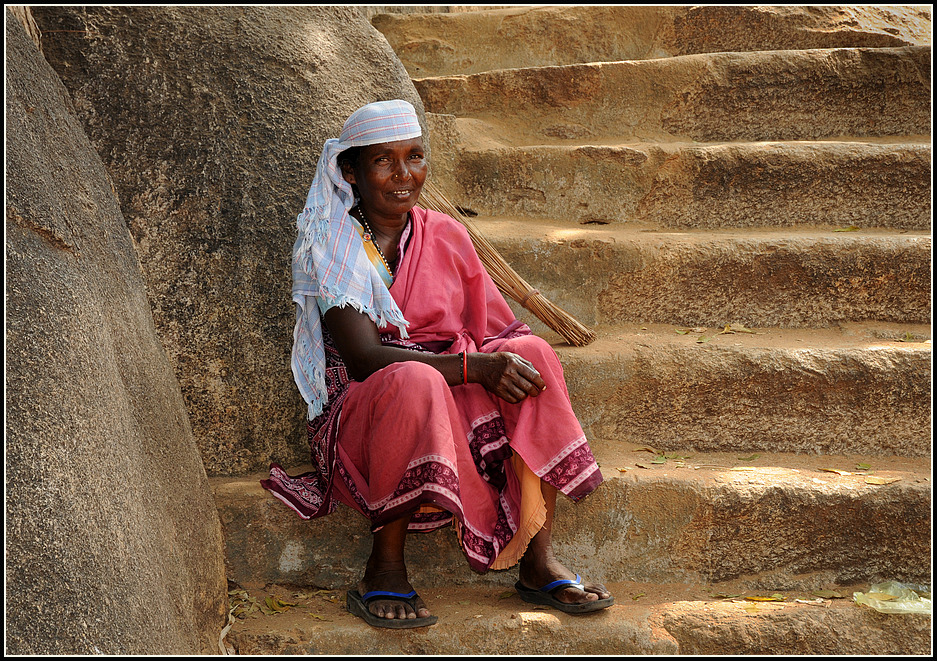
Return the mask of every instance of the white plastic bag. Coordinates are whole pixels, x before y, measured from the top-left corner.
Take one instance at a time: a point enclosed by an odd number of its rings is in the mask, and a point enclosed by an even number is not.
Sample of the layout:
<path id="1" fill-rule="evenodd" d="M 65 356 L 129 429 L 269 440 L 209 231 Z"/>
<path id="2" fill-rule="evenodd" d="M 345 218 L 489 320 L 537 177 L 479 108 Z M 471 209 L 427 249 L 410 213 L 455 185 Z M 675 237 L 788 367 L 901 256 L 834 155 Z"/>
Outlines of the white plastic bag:
<path id="1" fill-rule="evenodd" d="M 932 615 L 932 604 L 930 590 L 924 586 L 906 584 L 895 581 L 890 581 L 871 585 L 868 593 L 854 592 L 854 601 L 858 604 L 868 606 L 880 612 L 894 614 L 902 614 L 915 613 Z"/>

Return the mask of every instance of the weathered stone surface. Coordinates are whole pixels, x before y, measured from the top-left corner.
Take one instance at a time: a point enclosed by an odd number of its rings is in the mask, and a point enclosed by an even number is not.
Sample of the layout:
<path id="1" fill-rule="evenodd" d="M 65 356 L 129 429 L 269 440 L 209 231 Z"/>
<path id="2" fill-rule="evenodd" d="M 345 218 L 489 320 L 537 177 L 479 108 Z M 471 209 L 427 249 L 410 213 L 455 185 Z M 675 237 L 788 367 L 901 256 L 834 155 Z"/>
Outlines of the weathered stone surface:
<path id="1" fill-rule="evenodd" d="M 272 458 L 288 464 L 309 460 L 304 426 L 305 407 L 294 384 L 289 362 L 295 312 L 291 297 L 290 262 L 297 214 L 301 211 L 324 139 L 337 137 L 344 119 L 361 104 L 381 99 L 406 98 L 422 112 L 422 105 L 405 71 L 384 40 L 354 7 L 36 7 L 35 16 L 45 35 L 42 49 L 73 95 L 77 111 L 114 181 L 142 266 L 156 327 L 179 379 L 198 445 L 210 474 L 230 474 L 266 466 Z"/>
<path id="2" fill-rule="evenodd" d="M 517 596 L 506 597 L 504 588 L 447 588 L 422 593 L 440 622 L 430 628 L 395 632 L 371 628 L 343 609 L 344 592 L 334 592 L 304 601 L 295 597 L 296 591 L 282 585 L 249 594 L 262 601 L 267 595 L 301 603 L 303 607 L 273 617 L 237 621 L 227 639 L 240 654 L 436 654 L 485 656 L 510 654 L 527 656 L 573 654 L 602 656 L 652 654 L 776 655 L 781 654 L 930 654 L 930 619 L 927 615 L 887 616 L 851 603 L 851 591 L 841 590 L 847 598 L 827 600 L 821 606 L 796 603 L 794 599 L 816 599 L 807 592 L 788 594 L 785 603 L 755 603 L 742 598 L 727 599 L 714 596 L 720 593 L 742 593 L 731 588 L 701 585 L 677 586 L 628 582 L 607 582 L 617 601 L 609 609 L 590 615 L 569 615 L 524 604 Z"/>
<path id="3" fill-rule="evenodd" d="M 613 62 L 506 70 L 417 80 L 416 84 L 427 111 L 474 118 L 490 125 L 489 132 L 509 145 L 541 144 L 556 125 L 578 126 L 590 133 L 589 141 L 757 141 L 930 134 L 930 46 L 699 54 L 643 61 Z"/>
<path id="4" fill-rule="evenodd" d="M 190 654 L 215 652 L 227 605 L 221 528 L 175 376 L 156 335 L 137 258 L 106 171 L 72 111 L 68 93 L 17 21 L 6 15 L 6 332 L 5 651 L 16 655 L 105 654 Z"/>
<path id="5" fill-rule="evenodd" d="M 929 234 L 876 231 L 836 231 L 832 228 L 797 230 L 682 231 L 525 220 L 476 218 L 475 225 L 522 277 L 565 310 L 589 324 L 646 323 L 723 327 L 728 323 L 781 328 L 828 327 L 851 321 L 872 321 L 926 324 L 931 319 L 930 264 L 932 241 Z"/>
<path id="6" fill-rule="evenodd" d="M 721 334 L 723 324 L 678 336 L 673 325 L 601 330 L 599 340 L 585 348 L 558 347 L 575 412 L 590 438 L 625 440 L 662 449 L 756 453 L 769 451 L 794 452 L 806 455 L 853 454 L 928 457 L 931 451 L 931 348 L 929 343 L 851 336 L 841 331 L 787 331 L 759 328 L 756 336 L 747 333 Z"/>
<path id="7" fill-rule="evenodd" d="M 553 542 L 559 558 L 587 577 L 660 583 L 742 581 L 750 589 L 816 589 L 824 585 L 890 579 L 926 583 L 931 568 L 927 544 L 930 534 L 928 461 L 862 456 L 800 457 L 767 452 L 740 462 L 738 453 L 675 452 L 685 460 L 651 464 L 654 457 L 637 445 L 600 443 L 595 450 L 607 483 L 578 504 L 559 498 Z M 358 582 L 371 549 L 367 521 L 345 505 L 324 519 L 302 521 L 250 478 L 211 478 L 225 532 L 231 579 L 242 585 L 258 587 L 272 582 L 344 590 Z M 511 587 L 516 580 L 517 568 L 480 574 L 470 571 L 451 527 L 431 533 L 407 536 L 407 571 L 414 586 L 439 589 L 472 584 Z M 854 472 L 856 461 L 873 462 L 876 476 L 898 478 L 892 485 L 869 485 L 859 473 L 840 475 L 821 470 L 832 467 Z"/>
<path id="8" fill-rule="evenodd" d="M 767 142 L 702 145 L 680 143 L 605 145 L 548 145 L 508 148 L 466 149 L 441 159 L 447 165 L 437 170 L 454 203 L 484 215 L 521 215 L 532 218 L 563 219 L 571 223 L 645 222 L 668 228 L 714 229 L 718 228 L 819 226 L 930 230 L 931 213 L 931 145 L 903 139 L 897 142 L 847 142 L 831 141 Z"/>
<path id="9" fill-rule="evenodd" d="M 675 6 L 659 7 L 619 5 L 608 6 L 513 7 L 468 14 L 439 14 L 431 16 L 376 15 L 371 22 L 384 33 L 413 77 L 468 74 L 497 69 L 656 58 L 707 52 L 777 50 L 852 47 L 887 47 L 931 44 L 930 7 L 778 6 Z"/>

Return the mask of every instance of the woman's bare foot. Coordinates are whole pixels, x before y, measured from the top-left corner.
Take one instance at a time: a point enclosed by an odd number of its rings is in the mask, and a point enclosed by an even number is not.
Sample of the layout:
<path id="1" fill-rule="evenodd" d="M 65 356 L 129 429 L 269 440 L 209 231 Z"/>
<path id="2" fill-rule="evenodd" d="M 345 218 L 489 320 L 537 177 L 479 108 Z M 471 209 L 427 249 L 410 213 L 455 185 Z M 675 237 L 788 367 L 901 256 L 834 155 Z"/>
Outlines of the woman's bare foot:
<path id="1" fill-rule="evenodd" d="M 414 590 L 408 581 L 406 568 L 402 563 L 391 565 L 382 565 L 369 560 L 365 574 L 358 586 L 359 594 L 363 595 L 371 591 L 388 591 L 406 594 Z M 408 603 L 395 599 L 376 599 L 368 603 L 368 610 L 376 616 L 388 619 L 412 619 L 429 617 L 431 613 L 418 595 L 414 601 L 415 609 Z"/>
<path id="2" fill-rule="evenodd" d="M 539 558 L 526 556 L 521 560 L 519 570 L 519 579 L 522 585 L 534 589 L 538 589 L 554 581 L 564 579 L 575 580 L 576 575 L 568 570 L 550 553 L 548 557 Z M 556 599 L 565 603 L 576 604 L 589 602 L 607 598 L 611 596 L 606 587 L 601 584 L 584 583 L 584 590 L 574 587 L 568 587 L 562 588 L 553 593 Z"/>

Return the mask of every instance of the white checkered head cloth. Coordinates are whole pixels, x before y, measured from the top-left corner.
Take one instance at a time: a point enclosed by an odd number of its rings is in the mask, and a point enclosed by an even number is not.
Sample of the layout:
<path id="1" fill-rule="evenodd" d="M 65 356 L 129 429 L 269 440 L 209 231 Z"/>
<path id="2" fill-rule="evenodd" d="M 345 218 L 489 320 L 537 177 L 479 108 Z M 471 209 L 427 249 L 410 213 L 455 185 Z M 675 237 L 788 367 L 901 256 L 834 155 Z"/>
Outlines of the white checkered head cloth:
<path id="1" fill-rule="evenodd" d="M 339 139 L 330 139 L 325 142 L 303 212 L 297 216 L 298 235 L 293 249 L 292 270 L 292 297 L 298 306 L 291 360 L 292 371 L 299 390 L 309 407 L 308 414 L 310 419 L 319 415 L 327 401 L 325 381 L 325 357 L 319 308 L 314 298 L 319 297 L 330 305 L 351 306 L 368 316 L 380 327 L 390 324 L 399 327 L 402 337 L 407 337 L 407 323 L 385 285 L 367 258 L 361 239 L 348 216 L 348 211 L 355 203 L 352 187 L 344 178 L 337 163 L 337 156 L 348 148 L 411 139 L 423 135 L 414 107 L 403 99 L 368 104 L 357 110 L 346 120 Z"/>

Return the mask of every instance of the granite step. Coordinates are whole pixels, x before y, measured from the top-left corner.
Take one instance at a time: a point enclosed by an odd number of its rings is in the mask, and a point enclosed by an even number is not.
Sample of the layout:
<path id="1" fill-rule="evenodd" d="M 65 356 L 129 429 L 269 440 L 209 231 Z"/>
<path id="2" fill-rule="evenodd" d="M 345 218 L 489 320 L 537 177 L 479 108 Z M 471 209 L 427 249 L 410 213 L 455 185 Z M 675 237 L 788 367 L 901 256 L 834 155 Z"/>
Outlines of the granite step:
<path id="1" fill-rule="evenodd" d="M 641 61 L 610 62 L 512 69 L 413 80 L 427 111 L 483 120 L 501 139 L 514 141 L 508 144 L 541 144 L 546 138 L 570 136 L 582 141 L 617 140 L 703 142 L 806 140 L 855 136 L 923 135 L 931 132 L 930 46 L 907 47 L 710 53 Z"/>
<path id="2" fill-rule="evenodd" d="M 853 323 L 830 329 L 745 328 L 752 332 L 724 332 L 725 325 L 695 328 L 656 324 L 635 324 L 595 328 L 599 339 L 585 347 L 571 347 L 549 331 L 540 334 L 552 339 L 563 365 L 573 408 L 588 437 L 600 445 L 625 441 L 672 451 L 684 449 L 746 453 L 787 452 L 810 456 L 844 454 L 921 457 L 931 456 L 931 414 L 932 352 L 929 327 Z"/>
<path id="3" fill-rule="evenodd" d="M 762 593 L 726 586 L 683 584 L 669 585 L 615 582 L 607 583 L 617 602 L 601 612 L 577 616 L 528 605 L 503 588 L 446 585 L 421 592 L 439 621 L 432 627 L 401 631 L 373 628 L 348 612 L 344 605 L 345 589 L 318 592 L 307 587 L 275 585 L 248 591 L 248 596 L 261 602 L 270 597 L 298 605 L 276 615 L 262 615 L 259 611 L 236 621 L 224 639 L 236 654 L 425 655 L 510 655 L 741 654 L 827 654 L 832 655 L 899 654 L 930 654 L 930 616 L 920 615 L 886 616 L 852 602 L 854 591 L 867 592 L 869 586 L 862 584 L 836 590 L 843 598 L 819 599 L 808 590 L 784 593 L 785 602 L 759 602 L 746 599 Z"/>
<path id="4" fill-rule="evenodd" d="M 823 328 L 851 322 L 879 322 L 928 325 L 930 317 L 931 234 L 882 230 L 835 231 L 839 228 L 723 230 L 715 231 L 671 230 L 645 226 L 603 225 L 477 217 L 470 220 L 521 277 L 555 303 L 585 324 L 647 323 L 719 327 L 732 323 L 775 328 Z"/>
<path id="5" fill-rule="evenodd" d="M 867 7 L 847 7 L 639 6 L 606 6 L 525 7 L 454 13 L 420 14 L 385 14 L 372 17 L 372 24 L 383 33 L 413 78 L 473 73 L 500 69 L 658 58 L 708 52 L 782 50 L 852 47 L 896 47 L 930 43 L 930 11 L 923 7 L 890 7 L 888 11 Z"/>
<path id="6" fill-rule="evenodd" d="M 853 140 L 695 144 L 686 143 L 552 144 L 519 147 L 495 146 L 475 147 L 478 126 L 464 127 L 436 116 L 430 120 L 434 138 L 455 127 L 446 147 L 432 156 L 432 180 L 455 204 L 482 215 L 508 215 L 561 220 L 572 223 L 647 223 L 669 228 L 699 229 L 821 226 L 929 230 L 932 224 L 930 137 Z"/>
<path id="7" fill-rule="evenodd" d="M 553 544 L 559 559 L 583 575 L 604 582 L 633 581 L 652 583 L 718 583 L 732 580 L 749 589 L 810 589 L 861 582 L 893 579 L 926 584 L 930 575 L 930 472 L 929 459 L 854 455 L 811 457 L 780 453 L 705 453 L 684 451 L 658 454 L 645 446 L 620 442 L 595 442 L 595 449 L 606 483 L 578 504 L 559 498 Z M 261 475 L 210 479 L 224 530 L 228 578 L 242 586 L 287 584 L 344 590 L 357 584 L 370 551 L 370 532 L 364 517 L 343 505 L 325 518 L 305 522 L 260 486 Z M 479 574 L 470 570 L 451 527 L 431 533 L 407 536 L 408 569 L 412 584 L 431 588 L 460 585 L 511 587 L 516 579 L 516 568 Z M 294 475 L 307 467 L 290 467 Z"/>

